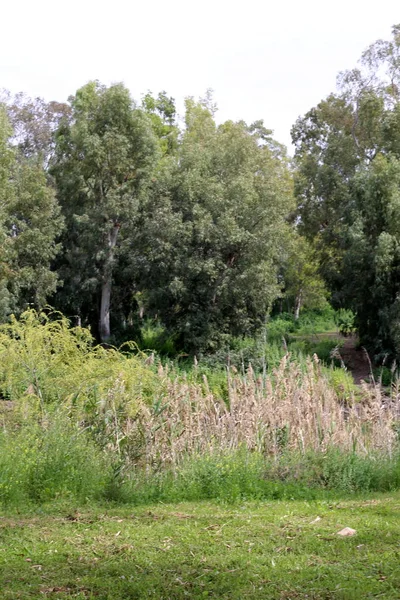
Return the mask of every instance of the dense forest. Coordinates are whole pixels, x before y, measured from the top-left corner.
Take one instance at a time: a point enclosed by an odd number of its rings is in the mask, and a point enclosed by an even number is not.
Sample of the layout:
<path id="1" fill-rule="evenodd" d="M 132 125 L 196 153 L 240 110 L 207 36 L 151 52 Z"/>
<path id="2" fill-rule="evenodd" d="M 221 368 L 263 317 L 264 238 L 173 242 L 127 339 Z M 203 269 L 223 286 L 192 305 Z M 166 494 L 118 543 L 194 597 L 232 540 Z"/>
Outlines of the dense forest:
<path id="1" fill-rule="evenodd" d="M 291 131 L 295 152 L 293 160 L 261 120 L 248 125 L 245 121 L 219 123 L 211 93 L 199 101 L 187 98 L 184 119 L 178 117 L 174 100 L 164 92 L 134 100 L 124 84 L 103 85 L 97 81 L 88 82 L 64 103 L 44 101 L 2 91 L 0 109 L 0 221 L 1 225 L 0 316 L 2 322 L 30 307 L 40 309 L 50 304 L 77 324 L 89 327 L 100 342 L 112 344 L 139 338 L 144 322 L 159 323 L 178 349 L 190 353 L 214 352 L 231 337 L 252 336 L 264 326 L 270 313 L 290 312 L 296 320 L 304 307 L 322 309 L 329 301 L 333 307 L 352 310 L 361 341 L 375 357 L 400 356 L 400 25 L 393 27 L 391 40 L 374 42 L 363 54 L 357 68 L 339 74 L 337 90 L 297 120 Z"/>

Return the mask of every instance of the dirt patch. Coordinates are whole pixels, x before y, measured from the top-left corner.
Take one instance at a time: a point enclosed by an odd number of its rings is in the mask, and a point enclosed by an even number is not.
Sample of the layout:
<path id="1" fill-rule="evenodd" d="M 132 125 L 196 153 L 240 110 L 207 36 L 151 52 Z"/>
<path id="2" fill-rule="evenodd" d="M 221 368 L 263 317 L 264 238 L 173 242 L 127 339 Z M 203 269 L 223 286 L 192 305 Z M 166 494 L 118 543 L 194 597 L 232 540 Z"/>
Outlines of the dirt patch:
<path id="1" fill-rule="evenodd" d="M 369 359 L 365 349 L 358 347 L 358 339 L 356 335 L 352 335 L 344 338 L 344 343 L 339 352 L 341 357 L 347 368 L 352 375 L 355 383 L 358 385 L 363 381 L 367 381 L 371 375 L 371 367 Z"/>

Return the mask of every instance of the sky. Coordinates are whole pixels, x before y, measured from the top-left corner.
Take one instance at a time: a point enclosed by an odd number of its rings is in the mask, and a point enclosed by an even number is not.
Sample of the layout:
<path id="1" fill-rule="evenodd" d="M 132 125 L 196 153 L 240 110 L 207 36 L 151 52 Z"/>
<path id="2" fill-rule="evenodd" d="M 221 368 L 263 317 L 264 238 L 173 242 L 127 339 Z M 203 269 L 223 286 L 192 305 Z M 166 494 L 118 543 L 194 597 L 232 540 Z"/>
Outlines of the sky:
<path id="1" fill-rule="evenodd" d="M 156 94 L 162 89 L 175 98 L 181 112 L 185 96 L 201 97 L 211 87 L 218 107 L 217 120 L 244 119 L 248 123 L 262 118 L 268 128 L 273 129 L 277 140 L 290 146 L 290 128 L 298 118 L 334 90 L 337 72 L 353 68 L 365 48 L 379 38 L 389 39 L 392 25 L 400 22 L 400 0 L 338 0 L 328 2 L 319 0 L 204 0 L 197 2 L 186 0 L 69 0 L 65 3 L 54 0 L 19 0 L 2 5 L 2 29 L 0 37 L 0 88 L 53 100 L 64 101 L 89 80 L 98 79 L 103 83 L 124 82 L 137 100 L 149 90 Z"/>

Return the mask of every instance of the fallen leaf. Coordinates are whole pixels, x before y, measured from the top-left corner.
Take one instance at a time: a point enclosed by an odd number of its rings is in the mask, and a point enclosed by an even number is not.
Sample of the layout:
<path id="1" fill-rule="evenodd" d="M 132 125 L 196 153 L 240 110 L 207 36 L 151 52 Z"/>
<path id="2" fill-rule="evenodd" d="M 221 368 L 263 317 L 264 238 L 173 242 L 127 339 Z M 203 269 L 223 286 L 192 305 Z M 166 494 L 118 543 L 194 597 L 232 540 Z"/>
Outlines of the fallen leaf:
<path id="1" fill-rule="evenodd" d="M 313 524 L 319 522 L 321 519 L 322 518 L 318 516 L 309 524 Z"/>

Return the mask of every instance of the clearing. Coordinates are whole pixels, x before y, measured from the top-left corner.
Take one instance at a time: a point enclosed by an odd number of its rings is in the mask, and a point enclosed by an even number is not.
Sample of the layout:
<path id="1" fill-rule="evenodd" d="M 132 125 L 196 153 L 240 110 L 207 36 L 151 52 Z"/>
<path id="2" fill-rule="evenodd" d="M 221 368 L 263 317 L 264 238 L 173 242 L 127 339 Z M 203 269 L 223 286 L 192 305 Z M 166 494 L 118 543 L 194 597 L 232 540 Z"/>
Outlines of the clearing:
<path id="1" fill-rule="evenodd" d="M 338 500 L 253 502 L 229 506 L 208 502 L 146 507 L 105 507 L 85 508 L 70 512 L 59 505 L 24 515 L 3 512 L 0 521 L 0 585 L 2 599 L 63 598 L 89 598 L 116 600 L 151 598 L 167 600 L 215 598 L 220 600 L 267 599 L 362 599 L 375 598 L 398 599 L 400 595 L 400 492 L 389 495 Z M 358 531 L 353 537 L 339 537 L 336 532 L 347 526 Z"/>

